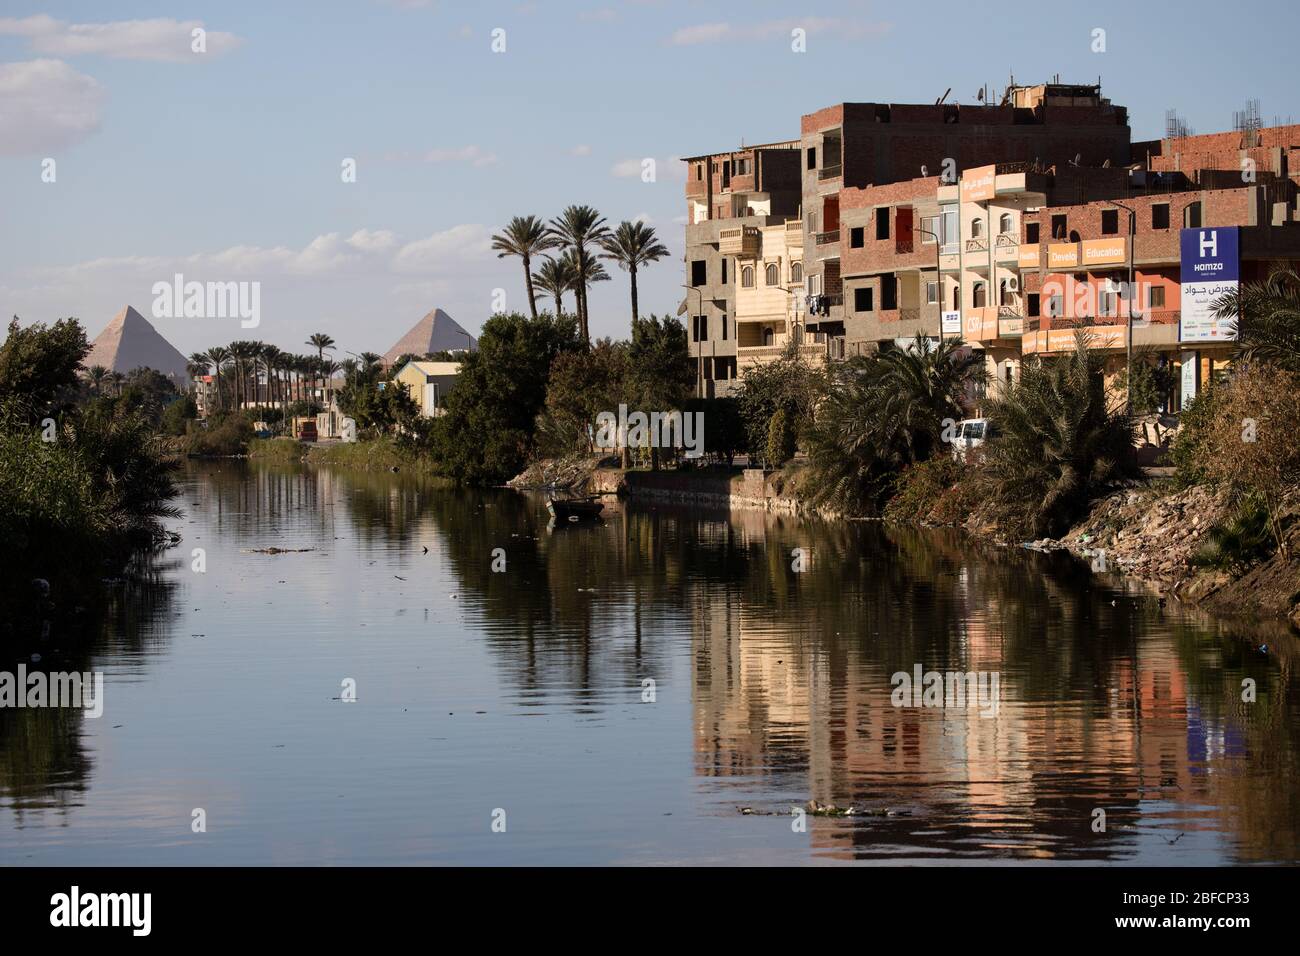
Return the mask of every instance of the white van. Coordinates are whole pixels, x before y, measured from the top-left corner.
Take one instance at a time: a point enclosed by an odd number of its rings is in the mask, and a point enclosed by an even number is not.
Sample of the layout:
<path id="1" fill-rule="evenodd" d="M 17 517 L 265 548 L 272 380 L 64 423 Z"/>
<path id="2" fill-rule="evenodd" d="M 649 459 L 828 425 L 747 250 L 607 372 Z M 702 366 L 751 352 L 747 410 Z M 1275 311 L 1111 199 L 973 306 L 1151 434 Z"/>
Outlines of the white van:
<path id="1" fill-rule="evenodd" d="M 958 461 L 965 461 L 968 451 L 985 443 L 992 434 L 992 424 L 988 419 L 982 418 L 966 419 L 957 423 L 955 435 L 952 442 L 954 459 Z"/>

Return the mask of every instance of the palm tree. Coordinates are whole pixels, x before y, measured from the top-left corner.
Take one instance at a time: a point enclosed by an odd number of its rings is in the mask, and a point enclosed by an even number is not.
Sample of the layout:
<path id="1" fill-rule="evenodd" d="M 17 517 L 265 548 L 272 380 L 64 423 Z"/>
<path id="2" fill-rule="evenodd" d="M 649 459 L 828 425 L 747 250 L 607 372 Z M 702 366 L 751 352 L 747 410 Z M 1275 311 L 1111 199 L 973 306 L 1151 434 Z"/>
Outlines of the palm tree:
<path id="1" fill-rule="evenodd" d="M 1072 353 L 1052 359 L 1022 362 L 1020 379 L 987 404 L 987 413 L 995 428 L 994 436 L 984 445 L 981 478 L 985 499 L 996 508 L 1006 531 L 1038 537 L 1062 535 L 1098 494 L 1136 470 L 1132 453 L 1132 428 L 1125 413 L 1109 403 L 1103 377 L 1104 358 L 1088 346 L 1088 335 L 1080 330 Z"/>
<path id="2" fill-rule="evenodd" d="M 110 375 L 110 371 L 105 367 L 101 365 L 95 365 L 90 368 L 87 373 L 88 381 L 93 392 L 97 395 L 101 394 L 104 386 L 108 382 Z"/>
<path id="3" fill-rule="evenodd" d="M 587 287 L 594 280 L 592 265 L 595 260 L 589 248 L 593 246 L 599 246 L 610 234 L 604 220 L 595 209 L 588 206 L 571 205 L 564 210 L 560 217 L 551 222 L 550 233 L 563 244 L 571 255 L 577 271 L 577 278 L 575 286 L 579 326 L 585 340 L 590 341 Z"/>
<path id="4" fill-rule="evenodd" d="M 335 341 L 328 334 L 322 333 L 315 333 L 309 337 L 308 344 L 317 349 L 317 362 L 323 364 L 324 360 L 323 352 L 327 349 L 333 349 L 335 345 Z"/>
<path id="5" fill-rule="evenodd" d="M 637 274 L 638 267 L 655 262 L 669 255 L 669 250 L 659 241 L 654 228 L 640 221 L 624 221 L 600 243 L 606 252 L 603 257 L 618 262 L 621 268 L 630 273 L 632 321 L 636 322 L 639 317 L 638 305 Z"/>
<path id="6" fill-rule="evenodd" d="M 598 282 L 609 281 L 611 277 L 599 259 L 594 256 L 587 257 L 584 265 L 580 266 L 574 251 L 569 249 L 561 257 L 561 262 L 565 270 L 572 275 L 571 289 L 585 304 L 587 288 Z"/>
<path id="7" fill-rule="evenodd" d="M 1269 362 L 1293 373 L 1300 373 L 1300 273 L 1293 264 L 1277 264 L 1264 280 L 1242 284 L 1238 289 L 1224 294 L 1214 302 L 1214 316 L 1220 320 L 1237 319 L 1238 334 L 1235 356 L 1244 360 Z"/>
<path id="8" fill-rule="evenodd" d="M 555 314 L 557 318 L 563 313 L 562 298 L 565 293 L 573 289 L 576 279 L 571 260 L 563 256 L 557 259 L 548 256 L 537 273 L 533 275 L 534 284 L 555 301 Z"/>
<path id="9" fill-rule="evenodd" d="M 109 375 L 109 381 L 113 387 L 115 397 L 120 397 L 124 385 L 126 381 L 126 375 L 119 371 L 112 371 Z"/>
<path id="10" fill-rule="evenodd" d="M 531 263 L 532 257 L 558 245 L 560 240 L 549 231 L 543 221 L 535 216 L 530 215 L 525 217 L 513 217 L 501 233 L 493 235 L 491 248 L 498 252 L 498 258 L 517 255 L 522 261 L 525 277 L 530 312 L 533 319 L 537 319 L 537 313 Z"/>
<path id="11" fill-rule="evenodd" d="M 815 500 L 849 513 L 871 513 L 880 505 L 897 473 L 942 451 L 944 429 L 963 417 L 962 410 L 973 387 L 984 378 L 983 361 L 976 353 L 961 350 L 959 340 L 949 337 L 932 346 L 920 332 L 908 347 L 856 357 L 834 365 L 826 395 L 817 410 L 807 439 Z"/>
<path id="12" fill-rule="evenodd" d="M 221 374 L 223 365 L 231 358 L 228 347 L 217 346 L 209 349 L 207 353 L 213 364 L 216 381 L 216 396 L 218 408 L 222 405 L 222 393 Z"/>

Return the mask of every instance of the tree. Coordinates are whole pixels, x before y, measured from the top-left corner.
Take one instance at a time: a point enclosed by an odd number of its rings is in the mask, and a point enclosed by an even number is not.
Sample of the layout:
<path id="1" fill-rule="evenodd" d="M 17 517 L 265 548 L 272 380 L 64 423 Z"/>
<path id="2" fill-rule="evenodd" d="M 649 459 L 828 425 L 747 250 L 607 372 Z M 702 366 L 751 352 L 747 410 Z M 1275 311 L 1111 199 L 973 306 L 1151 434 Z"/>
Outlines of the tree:
<path id="1" fill-rule="evenodd" d="M 548 256 L 537 273 L 532 276 L 534 284 L 553 299 L 555 306 L 554 312 L 557 317 L 563 314 L 562 302 L 564 294 L 574 289 L 577 281 L 577 274 L 571 258 L 566 256 L 554 258 Z"/>
<path id="2" fill-rule="evenodd" d="M 629 384 L 629 401 L 642 411 L 672 412 L 680 410 L 690 395 L 694 382 L 694 375 L 685 328 L 676 318 L 666 317 L 652 316 L 634 321 L 628 355 L 630 369 Z M 659 447 L 651 446 L 652 467 L 657 468 L 659 463 Z"/>
<path id="3" fill-rule="evenodd" d="M 965 398 L 984 377 L 982 358 L 961 346 L 957 339 L 943 339 L 935 344 L 919 333 L 908 346 L 856 357 L 833 366 L 825 392 L 807 432 L 813 500 L 846 513 L 877 513 L 892 490 L 894 480 L 904 469 L 944 451 L 944 432 L 963 416 Z"/>
<path id="4" fill-rule="evenodd" d="M 560 240 L 550 232 L 543 221 L 537 217 L 530 215 L 525 217 L 514 216 L 500 234 L 492 235 L 491 249 L 498 251 L 498 258 L 515 255 L 521 259 L 524 272 L 530 313 L 532 319 L 538 319 L 531 262 L 533 257 L 558 245 Z"/>
<path id="5" fill-rule="evenodd" d="M 628 345 L 605 338 L 597 341 L 589 350 L 560 352 L 553 361 L 548 379 L 545 404 L 538 426 L 547 447 L 542 449 L 543 453 L 563 455 L 578 451 L 592 453 L 597 416 L 603 412 L 617 413 L 618 404 L 625 399 L 629 370 Z"/>
<path id="6" fill-rule="evenodd" d="M 604 225 L 605 221 L 594 208 L 583 205 L 570 205 L 550 225 L 551 234 L 571 252 L 577 276 L 575 286 L 577 297 L 577 312 L 579 328 L 584 342 L 590 343 L 589 316 L 587 297 L 587 286 L 594 280 L 592 266 L 594 259 L 590 249 L 594 246 L 599 247 L 609 234 L 609 229 Z"/>
<path id="7" fill-rule="evenodd" d="M 328 334 L 322 333 L 315 333 L 309 337 L 308 344 L 317 349 L 317 364 L 316 369 L 319 373 L 324 364 L 324 351 L 327 349 L 333 349 L 335 345 L 335 341 Z"/>
<path id="8" fill-rule="evenodd" d="M 794 428 L 796 440 L 808 430 L 816 403 L 825 392 L 824 375 L 805 359 L 792 339 L 782 356 L 771 362 L 750 368 L 742 379 L 738 399 L 747 438 L 746 451 L 755 462 L 764 456 L 770 420 L 779 408 L 784 408 Z"/>
<path id="9" fill-rule="evenodd" d="M 231 358 L 229 349 L 221 345 L 208 349 L 208 354 L 213 364 L 216 383 L 216 390 L 217 405 L 220 409 L 223 405 L 222 382 L 221 376 L 223 367 Z"/>
<path id="10" fill-rule="evenodd" d="M 38 323 L 24 329 L 15 315 L 8 328 L 8 336 L 0 349 L 0 401 L 9 399 L 24 403 L 36 420 L 71 404 L 71 394 L 78 387 L 78 372 L 89 347 L 84 331 L 76 319 L 63 319 L 50 326 Z"/>
<path id="11" fill-rule="evenodd" d="M 654 229 L 642 222 L 623 221 L 614 231 L 604 238 L 601 244 L 606 251 L 604 258 L 615 260 L 630 276 L 631 306 L 633 323 L 639 318 L 637 276 L 639 267 L 655 262 L 669 255 L 669 251 L 658 239 Z"/>
<path id="12" fill-rule="evenodd" d="M 1220 319 L 1237 319 L 1237 358 L 1247 361 L 1266 361 L 1290 372 L 1300 374 L 1300 273 L 1291 263 L 1275 266 L 1263 281 L 1244 283 L 1236 290 L 1225 294 L 1214 302 L 1214 315 Z"/>
<path id="13" fill-rule="evenodd" d="M 102 393 L 104 385 L 107 383 L 110 372 L 106 367 L 97 364 L 91 367 L 87 372 L 87 379 L 93 394 L 98 395 Z"/>
<path id="14" fill-rule="evenodd" d="M 1092 499 L 1105 492 L 1114 482 L 1136 473 L 1129 420 L 1120 408 L 1108 404 L 1101 354 L 1089 349 L 1087 332 L 1078 332 L 1072 354 L 1022 362 L 1020 379 L 987 405 L 987 414 L 993 424 L 993 436 L 982 447 L 982 460 L 978 474 L 979 485 L 996 521 L 1009 533 L 1034 537 L 1059 536 L 1085 511 Z"/>
<path id="15" fill-rule="evenodd" d="M 477 349 L 464 355 L 457 382 L 446 397 L 444 414 L 433 420 L 430 437 L 436 462 L 443 474 L 469 484 L 487 484 L 504 481 L 519 472 L 535 449 L 536 419 L 545 402 L 550 369 L 558 354 L 579 350 L 584 344 L 573 320 L 542 314 L 536 319 L 517 313 L 493 315 L 484 325 Z"/>

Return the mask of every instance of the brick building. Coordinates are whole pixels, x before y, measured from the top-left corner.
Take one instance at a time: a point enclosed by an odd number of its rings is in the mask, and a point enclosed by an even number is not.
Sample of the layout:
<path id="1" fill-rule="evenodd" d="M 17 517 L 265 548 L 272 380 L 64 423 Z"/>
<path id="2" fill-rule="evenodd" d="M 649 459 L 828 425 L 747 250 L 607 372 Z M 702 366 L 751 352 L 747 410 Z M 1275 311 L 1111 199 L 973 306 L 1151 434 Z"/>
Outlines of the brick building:
<path id="1" fill-rule="evenodd" d="M 756 180 L 734 178 L 737 152 L 688 160 L 688 279 L 700 267 L 715 324 L 737 319 L 747 331 L 726 341 L 739 373 L 794 339 L 811 354 L 829 359 L 901 344 L 917 334 L 956 336 L 983 353 L 994 381 L 1014 380 L 1022 354 L 1054 354 L 1072 346 L 1076 328 L 1087 327 L 1092 347 L 1108 352 L 1111 375 L 1123 369 L 1130 309 L 1133 313 L 1133 345 L 1181 368 L 1186 396 L 1226 361 L 1231 348 L 1218 331 L 1202 339 L 1183 328 L 1180 240 L 1184 229 L 1226 230 L 1238 248 L 1241 281 L 1262 277 L 1273 259 L 1300 259 L 1300 229 L 1296 199 L 1300 176 L 1300 125 L 1131 143 L 1127 111 L 1102 97 L 1100 87 L 1053 84 L 1008 87 L 999 105 L 844 103 L 803 116 L 800 140 L 781 144 L 780 189 L 771 181 L 773 204 L 756 208 L 735 195 L 764 194 Z M 734 264 L 753 262 L 753 282 L 765 291 L 768 277 L 779 288 L 753 295 Z M 791 157 L 797 161 L 798 196 L 788 190 Z M 731 270 L 713 267 L 713 257 L 734 257 Z M 731 196 L 719 189 L 731 159 Z"/>

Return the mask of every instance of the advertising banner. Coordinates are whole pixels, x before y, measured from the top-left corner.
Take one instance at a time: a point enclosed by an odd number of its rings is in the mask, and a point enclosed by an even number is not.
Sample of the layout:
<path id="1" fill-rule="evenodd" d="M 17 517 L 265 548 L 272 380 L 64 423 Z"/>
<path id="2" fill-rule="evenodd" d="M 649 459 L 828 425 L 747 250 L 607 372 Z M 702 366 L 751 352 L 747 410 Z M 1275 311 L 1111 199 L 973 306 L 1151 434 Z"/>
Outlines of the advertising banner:
<path id="1" fill-rule="evenodd" d="M 1239 289 L 1240 268 L 1239 261 L 1239 229 L 1235 227 L 1187 228 L 1180 230 L 1181 255 L 1180 276 L 1181 285 L 1180 342 L 1205 342 L 1228 341 L 1235 339 L 1235 318 L 1216 319 L 1213 314 L 1214 303 L 1225 293 Z"/>

